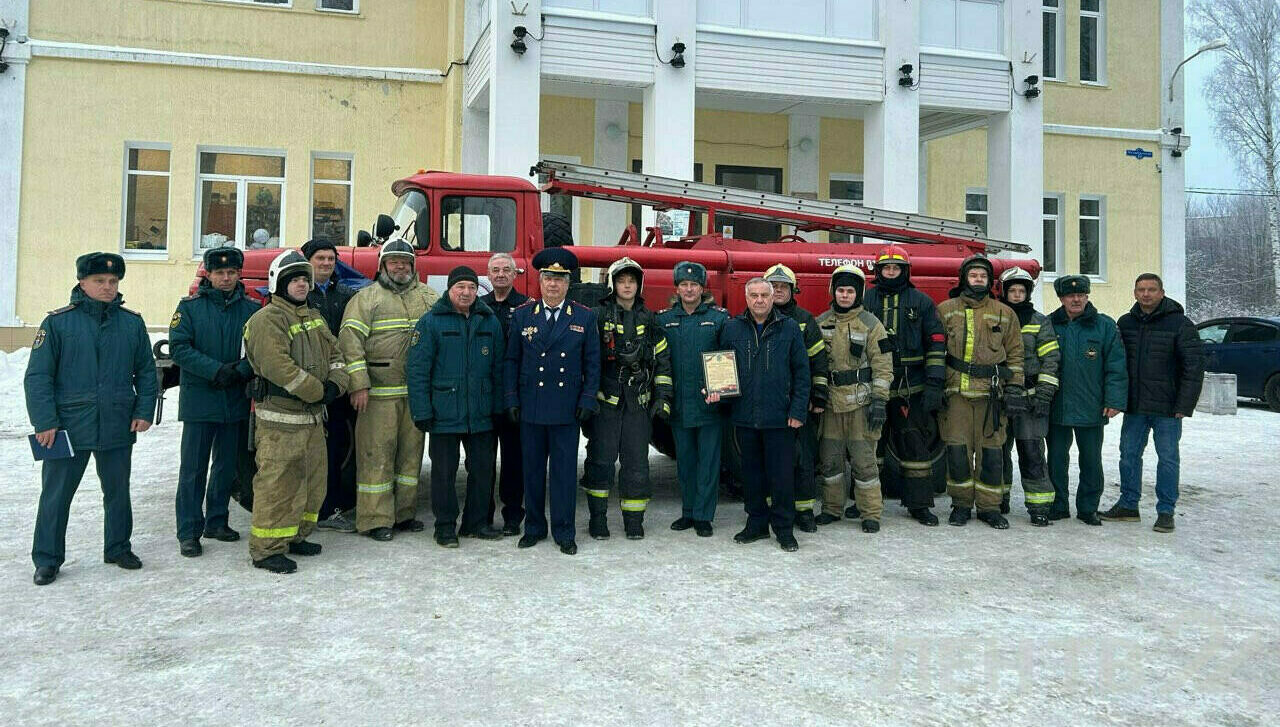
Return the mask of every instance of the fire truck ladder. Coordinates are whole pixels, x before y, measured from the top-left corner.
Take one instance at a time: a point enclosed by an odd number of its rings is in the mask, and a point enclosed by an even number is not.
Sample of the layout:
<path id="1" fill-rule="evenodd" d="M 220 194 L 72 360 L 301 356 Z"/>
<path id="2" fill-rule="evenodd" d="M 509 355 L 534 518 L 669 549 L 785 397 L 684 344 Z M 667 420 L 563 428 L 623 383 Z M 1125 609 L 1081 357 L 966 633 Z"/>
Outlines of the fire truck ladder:
<path id="1" fill-rule="evenodd" d="M 985 238 L 977 225 L 934 217 L 782 195 L 563 162 L 542 160 L 530 169 L 530 175 L 545 175 L 548 181 L 541 187 L 544 192 L 626 203 L 640 203 L 663 209 L 687 209 L 709 213 L 708 229 L 714 229 L 715 215 L 724 214 L 744 218 L 791 225 L 802 231 L 823 230 L 905 243 L 979 245 L 989 251 L 1030 252 L 1029 245 Z"/>

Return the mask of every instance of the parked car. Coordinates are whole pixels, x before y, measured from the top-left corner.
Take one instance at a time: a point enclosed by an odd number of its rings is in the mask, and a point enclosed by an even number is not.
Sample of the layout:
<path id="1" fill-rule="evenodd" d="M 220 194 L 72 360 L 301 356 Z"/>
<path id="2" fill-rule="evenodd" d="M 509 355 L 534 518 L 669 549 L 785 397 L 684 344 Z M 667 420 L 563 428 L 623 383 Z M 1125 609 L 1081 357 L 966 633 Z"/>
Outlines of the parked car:
<path id="1" fill-rule="evenodd" d="M 1209 320 L 1199 324 L 1197 328 L 1204 347 L 1206 371 L 1235 374 L 1237 378 L 1237 396 L 1264 400 L 1273 411 L 1280 411 L 1280 317 L 1228 317 Z"/>

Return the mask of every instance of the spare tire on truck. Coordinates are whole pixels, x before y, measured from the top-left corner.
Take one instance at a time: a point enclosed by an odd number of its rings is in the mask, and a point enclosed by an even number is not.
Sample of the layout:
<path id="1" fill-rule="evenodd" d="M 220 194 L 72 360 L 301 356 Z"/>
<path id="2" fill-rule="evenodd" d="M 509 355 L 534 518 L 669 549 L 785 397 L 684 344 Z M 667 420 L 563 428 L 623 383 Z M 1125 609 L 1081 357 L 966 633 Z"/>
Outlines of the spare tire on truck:
<path id="1" fill-rule="evenodd" d="M 571 221 L 564 216 L 556 213 L 544 212 L 542 216 L 543 236 L 543 244 L 545 248 L 569 246 L 574 246 Z"/>

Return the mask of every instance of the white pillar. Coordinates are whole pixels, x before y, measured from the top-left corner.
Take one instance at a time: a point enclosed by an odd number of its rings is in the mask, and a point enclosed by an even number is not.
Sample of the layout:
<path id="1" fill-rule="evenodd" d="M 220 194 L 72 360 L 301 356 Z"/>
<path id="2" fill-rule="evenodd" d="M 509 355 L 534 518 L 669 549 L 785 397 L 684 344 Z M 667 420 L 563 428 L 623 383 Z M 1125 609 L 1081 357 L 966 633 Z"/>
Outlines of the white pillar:
<path id="1" fill-rule="evenodd" d="M 928 176 L 929 162 L 927 152 L 927 141 L 921 140 L 919 144 L 918 153 L 918 182 L 919 188 L 918 195 L 919 211 L 923 212 L 927 212 L 928 208 Z"/>
<path id="2" fill-rule="evenodd" d="M 789 147 L 788 162 L 789 194 L 817 200 L 820 195 L 821 181 L 819 175 L 820 143 L 820 116 L 794 114 L 789 117 Z M 808 241 L 817 241 L 818 232 L 801 232 L 792 230 Z"/>
<path id="3" fill-rule="evenodd" d="M 1038 2 L 1005 3 L 1009 18 L 1006 38 L 1010 58 L 1014 59 L 1013 76 L 1014 94 L 1009 112 L 991 116 L 987 134 L 988 218 L 988 235 L 994 239 L 1023 243 L 1032 246 L 1029 256 L 1037 260 L 1043 260 L 1043 236 L 1042 213 L 1044 183 L 1043 174 L 1043 97 L 1029 98 L 1022 95 L 1026 87 L 1023 81 L 1027 76 L 1039 75 L 1042 39 L 1041 7 Z"/>
<path id="4" fill-rule="evenodd" d="M 593 167 L 629 171 L 628 147 L 629 127 L 629 103 L 625 101 L 616 101 L 597 99 L 595 105 Z M 593 200 L 592 245 L 606 245 L 616 243 L 628 223 L 628 206 L 623 203 Z"/>
<path id="5" fill-rule="evenodd" d="M 536 38 L 542 37 L 541 0 L 523 0 L 519 3 L 491 2 L 491 26 L 488 38 L 492 52 L 491 75 L 489 86 L 488 173 L 528 178 L 529 170 L 538 160 L 540 139 L 540 66 L 541 44 Z M 523 39 L 528 50 L 521 56 L 510 48 L 515 26 L 524 26 L 529 34 Z"/>
<path id="6" fill-rule="evenodd" d="M 20 218 L 21 173 L 24 136 L 24 112 L 26 75 L 30 54 L 25 40 L 28 33 L 29 0 L 0 0 L 0 22 L 10 33 L 3 60 L 8 63 L 8 69 L 0 77 L 0 326 L 22 325 L 16 314 L 17 284 L 18 234 Z"/>
<path id="7" fill-rule="evenodd" d="M 644 172 L 674 178 L 692 180 L 694 160 L 695 108 L 695 69 L 697 61 L 696 36 L 696 5 L 686 0 L 652 0 L 657 27 L 657 55 L 668 62 L 672 56 L 671 46 L 678 41 L 685 44 L 685 67 L 677 69 L 654 58 L 654 83 L 643 91 L 642 163 Z M 652 208 L 645 207 L 643 211 L 644 226 L 653 225 Z"/>
<path id="8" fill-rule="evenodd" d="M 1179 73 L 1174 83 L 1172 102 L 1168 92 L 1169 78 L 1184 56 L 1183 15 L 1183 2 L 1179 0 L 1167 0 L 1161 3 L 1161 117 L 1165 131 L 1165 143 L 1161 143 L 1161 233 L 1160 272 L 1167 295 L 1186 306 L 1185 180 L 1184 157 L 1174 157 L 1173 153 L 1180 145 L 1183 151 L 1189 143 L 1169 136 L 1169 129 L 1184 126 L 1184 86 L 1185 72 Z"/>
<path id="9" fill-rule="evenodd" d="M 919 32 L 920 0 L 903 0 L 878 3 L 881 38 L 885 46 L 884 65 L 885 96 L 882 102 L 872 106 L 864 121 L 864 196 L 866 206 L 916 213 L 919 209 L 918 165 L 919 145 L 919 96 L 917 90 L 898 86 L 899 66 L 910 63 L 913 67 L 913 78 L 919 79 Z"/>
<path id="10" fill-rule="evenodd" d="M 489 171 L 489 135 L 490 121 L 488 109 L 468 107 L 464 105 L 462 112 L 462 134 L 461 171 L 465 173 L 484 174 Z"/>

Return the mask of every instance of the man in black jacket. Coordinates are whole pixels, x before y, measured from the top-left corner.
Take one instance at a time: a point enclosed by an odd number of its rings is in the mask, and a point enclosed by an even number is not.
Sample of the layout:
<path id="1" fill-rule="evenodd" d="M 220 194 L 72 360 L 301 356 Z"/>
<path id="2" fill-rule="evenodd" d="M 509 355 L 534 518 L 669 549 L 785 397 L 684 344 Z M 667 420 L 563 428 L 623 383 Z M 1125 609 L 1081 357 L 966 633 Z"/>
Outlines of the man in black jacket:
<path id="1" fill-rule="evenodd" d="M 498 484 L 498 494 L 502 502 L 502 512 L 504 523 L 502 529 L 503 535 L 519 535 L 524 513 L 523 501 L 524 495 L 522 468 L 522 453 L 519 426 L 503 416 L 495 419 L 495 429 L 499 443 L 501 465 Z M 514 259 L 509 253 L 497 253 L 490 258 L 487 265 L 488 280 L 493 290 L 479 298 L 495 313 L 501 326 L 504 343 L 509 339 L 510 323 L 514 309 L 529 301 L 528 297 L 513 288 L 518 272 Z M 495 505 L 491 500 L 489 507 L 488 524 L 493 524 Z"/>
<path id="2" fill-rule="evenodd" d="M 1135 281 L 1135 305 L 1117 323 L 1124 343 L 1129 376 L 1128 403 L 1121 431 L 1120 454 L 1121 496 L 1116 504 L 1100 516 L 1106 520 L 1139 521 L 1138 505 L 1141 494 L 1142 459 L 1149 435 L 1153 431 L 1158 459 L 1156 483 L 1157 519 L 1153 529 L 1158 532 L 1173 532 L 1179 480 L 1179 443 L 1183 418 L 1192 416 L 1201 390 L 1204 372 L 1201 343 L 1194 325 L 1185 315 L 1181 305 L 1165 296 L 1161 278 L 1153 273 L 1143 273 Z"/>

